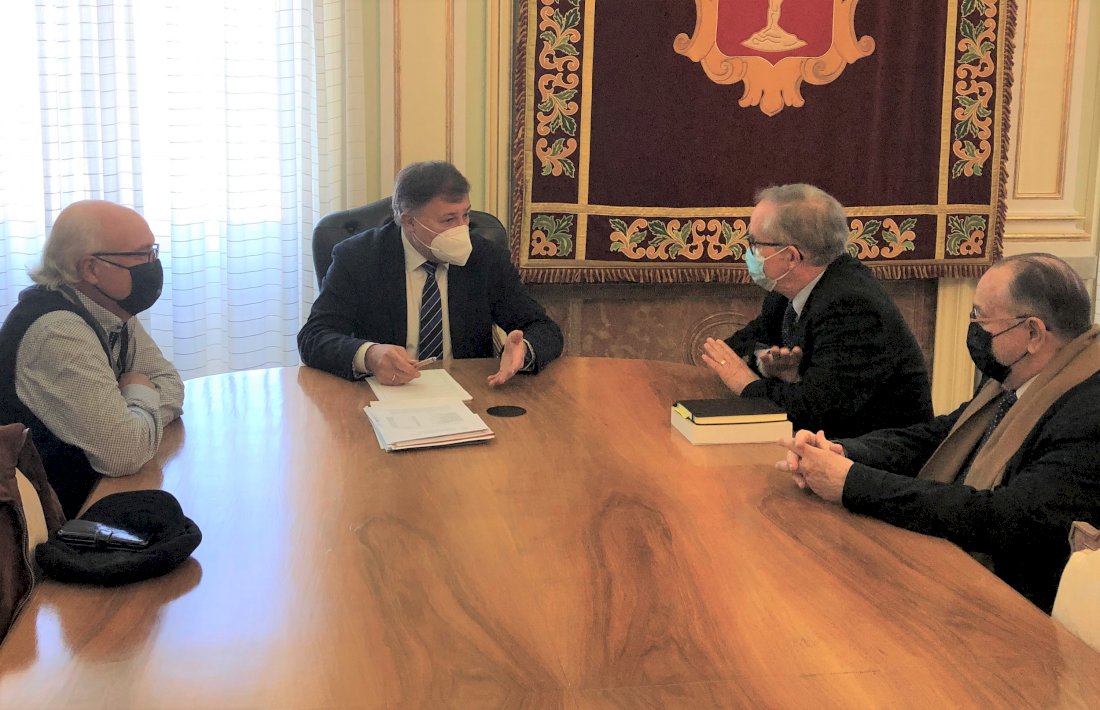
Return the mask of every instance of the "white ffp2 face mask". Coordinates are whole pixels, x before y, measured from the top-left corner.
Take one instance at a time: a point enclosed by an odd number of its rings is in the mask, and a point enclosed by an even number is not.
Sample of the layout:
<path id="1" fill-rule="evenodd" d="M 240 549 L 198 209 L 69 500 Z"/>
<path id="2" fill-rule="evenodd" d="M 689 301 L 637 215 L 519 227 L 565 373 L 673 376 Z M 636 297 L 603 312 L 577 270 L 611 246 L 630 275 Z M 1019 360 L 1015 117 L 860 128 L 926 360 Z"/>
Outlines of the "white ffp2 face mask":
<path id="1" fill-rule="evenodd" d="M 465 266 L 472 252 L 472 244 L 468 225 L 459 225 L 441 232 L 435 232 L 413 218 L 415 223 L 436 236 L 430 243 L 420 242 L 428 248 L 439 261 L 458 266 Z"/>

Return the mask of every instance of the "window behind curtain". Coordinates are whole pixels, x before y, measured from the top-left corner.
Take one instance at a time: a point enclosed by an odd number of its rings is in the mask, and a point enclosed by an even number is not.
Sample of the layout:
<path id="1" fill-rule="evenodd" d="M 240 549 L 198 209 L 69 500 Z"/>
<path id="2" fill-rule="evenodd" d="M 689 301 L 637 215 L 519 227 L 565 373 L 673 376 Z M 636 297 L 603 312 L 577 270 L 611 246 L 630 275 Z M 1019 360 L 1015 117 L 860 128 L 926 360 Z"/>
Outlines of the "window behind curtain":
<path id="1" fill-rule="evenodd" d="M 0 9 L 0 60 L 6 68 L 0 122 L 0 317 L 5 316 L 29 281 L 27 267 L 34 264 L 55 217 L 64 206 L 79 199 L 105 199 L 131 206 L 146 216 L 159 242 L 165 273 L 164 295 L 142 319 L 163 351 L 185 378 L 229 370 L 297 364 L 295 337 L 313 290 L 307 236 L 317 218 L 314 20 L 311 0 L 200 0 L 149 2 L 138 0 L 20 0 Z"/>

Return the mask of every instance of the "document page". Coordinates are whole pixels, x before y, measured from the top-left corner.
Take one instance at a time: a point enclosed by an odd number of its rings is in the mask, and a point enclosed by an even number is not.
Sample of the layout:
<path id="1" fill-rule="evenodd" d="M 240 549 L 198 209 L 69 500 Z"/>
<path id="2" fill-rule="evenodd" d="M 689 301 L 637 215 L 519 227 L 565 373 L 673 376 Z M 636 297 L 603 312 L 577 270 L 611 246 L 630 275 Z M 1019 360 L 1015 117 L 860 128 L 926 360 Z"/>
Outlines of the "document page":
<path id="1" fill-rule="evenodd" d="M 447 399 L 469 401 L 473 398 L 446 370 L 439 369 L 421 371 L 421 376 L 407 384 L 392 386 L 379 383 L 375 377 L 367 379 L 373 391 L 380 401 L 420 401 L 430 399 Z"/>

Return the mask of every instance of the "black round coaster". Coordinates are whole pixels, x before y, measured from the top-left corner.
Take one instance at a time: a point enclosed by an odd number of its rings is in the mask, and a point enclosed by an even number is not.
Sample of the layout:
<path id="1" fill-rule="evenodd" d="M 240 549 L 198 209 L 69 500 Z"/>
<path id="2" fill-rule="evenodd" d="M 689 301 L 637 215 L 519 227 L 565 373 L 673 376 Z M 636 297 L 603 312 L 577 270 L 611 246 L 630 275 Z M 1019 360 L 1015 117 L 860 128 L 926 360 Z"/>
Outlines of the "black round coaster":
<path id="1" fill-rule="evenodd" d="M 490 415 L 498 417 L 516 417 L 526 414 L 526 410 L 522 407 L 510 405 L 499 405 L 486 408 L 486 412 Z"/>

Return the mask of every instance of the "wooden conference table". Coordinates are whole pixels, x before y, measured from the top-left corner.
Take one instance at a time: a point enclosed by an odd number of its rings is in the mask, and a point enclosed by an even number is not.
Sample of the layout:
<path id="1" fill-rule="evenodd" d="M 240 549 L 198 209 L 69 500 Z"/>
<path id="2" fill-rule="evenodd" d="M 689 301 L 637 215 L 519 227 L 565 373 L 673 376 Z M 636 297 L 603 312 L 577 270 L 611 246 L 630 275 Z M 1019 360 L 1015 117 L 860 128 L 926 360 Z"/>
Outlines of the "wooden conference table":
<path id="1" fill-rule="evenodd" d="M 716 379 L 701 368 L 646 361 L 564 358 L 536 377 L 519 377 L 499 390 L 484 386 L 494 361 L 459 361 L 447 366 L 498 436 L 486 445 L 395 453 L 380 452 L 362 408 L 373 397 L 369 388 L 302 367 L 242 372 L 188 381 L 183 425 L 172 425 L 158 457 L 135 477 L 104 482 L 95 495 L 129 488 L 162 487 L 174 493 L 205 535 L 192 560 L 163 578 L 111 590 L 42 583 L 0 649 L 1 708 L 237 708 L 530 707 L 534 708 L 885 707 L 1097 707 L 1100 703 L 1100 657 L 952 545 L 849 514 L 797 489 L 773 464 L 781 450 L 774 445 L 692 447 L 668 426 L 669 406 L 678 397 L 721 395 Z M 483 415 L 494 404 L 520 404 L 528 414 L 511 420 Z"/>

